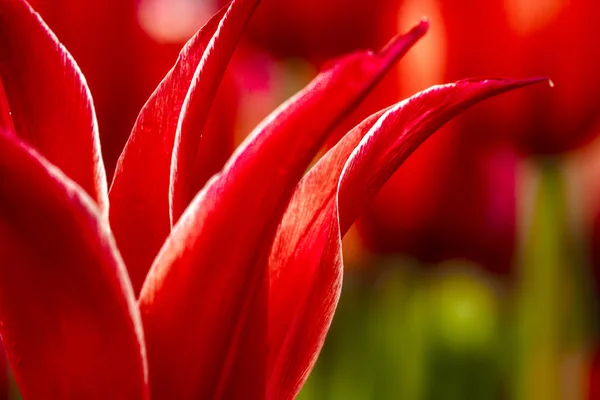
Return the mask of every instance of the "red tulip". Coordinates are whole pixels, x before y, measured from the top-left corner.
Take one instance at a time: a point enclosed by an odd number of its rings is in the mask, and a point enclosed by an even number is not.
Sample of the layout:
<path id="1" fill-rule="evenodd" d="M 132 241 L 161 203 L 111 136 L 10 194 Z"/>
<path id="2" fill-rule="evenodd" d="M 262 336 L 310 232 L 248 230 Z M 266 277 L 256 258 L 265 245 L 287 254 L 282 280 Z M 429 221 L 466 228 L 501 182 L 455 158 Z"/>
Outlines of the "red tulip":
<path id="1" fill-rule="evenodd" d="M 223 166 L 211 151 L 222 139 L 204 128 L 210 106 L 237 41 L 258 0 L 235 0 L 219 12 L 186 44 L 176 63 L 143 108 L 119 162 L 112 188 L 107 190 L 95 114 L 87 85 L 73 59 L 35 12 L 22 0 L 0 0 L 0 75 L 4 88 L 0 133 L 0 332 L 20 390 L 25 398 L 294 398 L 317 358 L 339 297 L 342 270 L 340 239 L 366 203 L 407 156 L 438 127 L 471 104 L 535 81 L 479 80 L 434 87 L 373 116 L 351 131 L 305 177 L 301 176 L 329 134 L 400 56 L 425 33 L 428 24 L 422 23 L 378 53 L 356 52 L 338 61 L 261 123 Z M 155 250 L 156 239 L 165 241 Z"/>

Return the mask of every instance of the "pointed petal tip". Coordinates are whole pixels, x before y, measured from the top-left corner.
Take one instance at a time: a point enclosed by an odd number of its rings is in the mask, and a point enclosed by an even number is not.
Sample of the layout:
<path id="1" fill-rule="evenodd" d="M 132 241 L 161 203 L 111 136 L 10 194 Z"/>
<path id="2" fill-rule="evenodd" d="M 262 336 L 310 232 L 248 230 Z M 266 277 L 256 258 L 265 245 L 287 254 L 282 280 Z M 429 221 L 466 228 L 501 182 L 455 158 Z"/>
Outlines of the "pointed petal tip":
<path id="1" fill-rule="evenodd" d="M 551 78 L 547 77 L 536 77 L 534 78 L 530 78 L 518 79 L 521 81 L 526 85 L 541 83 L 546 82 L 550 88 L 554 87 L 554 83 Z"/>
<path id="2" fill-rule="evenodd" d="M 420 21 L 418 25 L 417 25 L 412 29 L 422 31 L 423 34 L 427 32 L 430 26 L 429 18 L 426 16 L 422 16 Z"/>
<path id="3" fill-rule="evenodd" d="M 429 21 L 427 17 L 422 17 L 419 23 L 412 28 L 411 30 L 404 34 L 399 34 L 393 37 L 388 43 L 380 52 L 380 56 L 389 60 L 390 64 L 396 61 L 420 39 L 426 34 L 429 28 Z"/>

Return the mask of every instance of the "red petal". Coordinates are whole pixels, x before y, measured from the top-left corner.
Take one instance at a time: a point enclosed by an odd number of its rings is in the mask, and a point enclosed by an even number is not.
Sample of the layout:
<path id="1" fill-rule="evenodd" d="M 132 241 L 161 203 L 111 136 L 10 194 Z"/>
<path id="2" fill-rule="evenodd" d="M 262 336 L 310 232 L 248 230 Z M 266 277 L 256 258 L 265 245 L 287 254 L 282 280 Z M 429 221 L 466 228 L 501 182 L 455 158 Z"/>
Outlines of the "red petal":
<path id="1" fill-rule="evenodd" d="M 0 131 L 9 132 L 14 133 L 14 127 L 11 115 L 10 110 L 2 82 L 0 78 Z"/>
<path id="2" fill-rule="evenodd" d="M 182 216 L 156 260 L 143 287 L 140 302 L 147 338 L 153 394 L 159 397 L 168 393 L 175 397 L 264 398 L 266 381 L 267 256 L 274 233 L 295 185 L 329 133 L 358 102 L 393 63 L 424 34 L 427 26 L 423 23 L 407 35 L 396 39 L 391 47 L 379 54 L 359 53 L 349 56 L 329 70 L 322 73 L 304 90 L 291 99 L 255 130 L 229 161 L 222 172 L 211 179 Z"/>
<path id="3" fill-rule="evenodd" d="M 213 157 L 215 144 L 224 139 L 208 135 L 211 133 L 219 135 L 221 132 L 204 131 L 206 120 L 220 82 L 245 26 L 260 0 L 234 0 L 208 46 L 209 50 L 205 54 L 195 74 L 185 100 L 179 121 L 171 164 L 171 175 L 169 196 L 171 219 L 173 224 L 177 221 L 195 195 L 206 183 L 208 179 L 222 168 L 225 160 Z"/>
<path id="4" fill-rule="evenodd" d="M 147 371 L 141 321 L 132 288 L 108 227 L 90 198 L 72 181 L 18 138 L 0 134 L 0 293 L 0 331 L 20 389 L 25 398 L 116 398 L 139 399 L 147 398 Z"/>
<path id="5" fill-rule="evenodd" d="M 333 149 L 328 152 L 300 183 L 279 228 L 270 257 L 269 376 L 268 398 L 277 399 L 293 398 L 310 372 L 325 338 L 339 297 L 342 279 L 341 239 L 361 210 L 406 158 L 432 133 L 457 114 L 478 101 L 536 81 L 485 80 L 481 81 L 461 81 L 454 84 L 434 87 L 394 106 L 379 118 L 381 112 L 369 118 L 345 136 Z"/>
<path id="6" fill-rule="evenodd" d="M 17 134 L 31 145 L 85 190 L 99 205 L 103 212 L 107 210 L 106 177 L 100 147 L 97 125 L 90 93 L 83 76 L 71 56 L 41 19 L 24 0 L 0 0 L 0 76 L 3 82 Z"/>
<path id="7" fill-rule="evenodd" d="M 118 162 L 113 182 L 110 189 L 110 222 L 121 253 L 126 263 L 134 289 L 138 293 L 153 260 L 170 231 L 168 194 L 170 169 L 174 140 L 181 109 L 195 72 L 206 49 L 228 7 L 224 7 L 214 16 L 207 23 L 183 48 L 174 67 L 164 78 L 141 111 L 125 148 Z"/>

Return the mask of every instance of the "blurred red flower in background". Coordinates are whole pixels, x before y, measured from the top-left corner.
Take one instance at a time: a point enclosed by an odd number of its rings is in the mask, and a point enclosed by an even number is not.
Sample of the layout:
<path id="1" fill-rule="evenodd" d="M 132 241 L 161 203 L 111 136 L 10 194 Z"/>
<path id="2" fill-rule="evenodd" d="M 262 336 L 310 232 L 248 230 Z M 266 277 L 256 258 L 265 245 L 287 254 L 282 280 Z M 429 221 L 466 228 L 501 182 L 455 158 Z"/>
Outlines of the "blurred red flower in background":
<path id="1" fill-rule="evenodd" d="M 475 127 L 483 125 L 509 138 L 519 150 L 526 154 L 558 154 L 576 148 L 592 139 L 600 110 L 600 54 L 594 41 L 600 32 L 600 3 L 588 0 L 496 0 L 485 2 L 470 0 L 462 3 L 460 9 L 447 2 L 441 2 L 448 38 L 447 80 L 464 74 L 507 75 L 542 75 L 551 77 L 556 86 L 552 94 L 535 89 L 526 93 L 516 93 L 482 106 L 478 113 L 471 112 L 464 118 L 465 128 L 479 134 Z"/>
<path id="2" fill-rule="evenodd" d="M 359 221 L 359 227 L 369 248 L 380 253 L 402 253 L 411 255 L 426 263 L 435 263 L 452 258 L 464 258 L 478 263 L 489 271 L 505 274 L 511 271 L 516 238 L 516 172 L 517 158 L 510 149 L 487 148 L 468 138 L 461 132 L 456 130 L 457 124 L 453 123 L 442 138 L 440 134 L 419 149 L 389 181 Z"/>
<path id="3" fill-rule="evenodd" d="M 266 49 L 276 56 L 283 58 L 296 57 L 306 59 L 313 63 L 318 64 L 357 48 L 371 48 L 384 44 L 388 37 L 396 31 L 396 16 L 394 12 L 396 0 L 381 0 L 376 2 L 365 0 L 356 0 L 350 3 L 343 0 L 320 1 L 316 0 L 291 0 L 287 1 L 265 0 L 249 27 L 248 37 L 253 43 Z M 227 2 L 220 0 L 222 5 Z"/>

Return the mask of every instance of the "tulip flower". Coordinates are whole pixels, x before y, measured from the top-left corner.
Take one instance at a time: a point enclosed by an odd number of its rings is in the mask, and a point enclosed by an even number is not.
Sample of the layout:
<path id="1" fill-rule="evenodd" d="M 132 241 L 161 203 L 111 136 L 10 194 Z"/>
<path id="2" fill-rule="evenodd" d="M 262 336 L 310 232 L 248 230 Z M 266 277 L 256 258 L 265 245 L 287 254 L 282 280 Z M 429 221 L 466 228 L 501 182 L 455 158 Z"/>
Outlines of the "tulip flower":
<path id="1" fill-rule="evenodd" d="M 315 362 L 339 299 L 342 280 L 341 238 L 377 190 L 413 150 L 446 121 L 478 101 L 540 80 L 467 80 L 431 88 L 372 116 L 353 129 L 304 176 L 304 172 L 331 132 L 392 65 L 426 32 L 425 21 L 378 52 L 357 52 L 340 59 L 262 122 L 223 165 L 211 152 L 222 138 L 204 129 L 211 104 L 239 36 L 259 0 L 235 0 L 223 8 L 184 46 L 176 63 L 143 107 L 119 161 L 108 191 L 95 113 L 88 86 L 72 57 L 34 10 L 23 0 L 0 0 L 0 75 L 4 89 L 0 105 L 0 332 L 17 384 L 25 398 L 207 398 L 286 399 L 295 397 Z"/>

